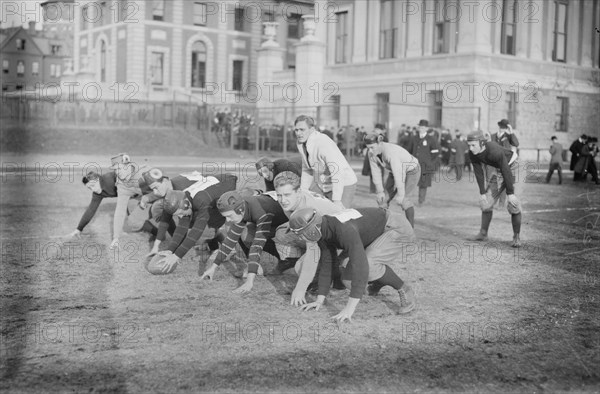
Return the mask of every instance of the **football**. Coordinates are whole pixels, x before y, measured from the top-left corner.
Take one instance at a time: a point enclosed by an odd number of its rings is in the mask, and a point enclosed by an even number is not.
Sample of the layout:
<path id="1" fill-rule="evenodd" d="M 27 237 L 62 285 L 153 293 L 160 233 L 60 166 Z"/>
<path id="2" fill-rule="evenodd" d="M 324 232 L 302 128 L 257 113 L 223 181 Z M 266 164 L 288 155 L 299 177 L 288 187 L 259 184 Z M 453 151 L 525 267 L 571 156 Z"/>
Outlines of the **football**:
<path id="1" fill-rule="evenodd" d="M 164 275 L 172 273 L 177 267 L 179 263 L 175 263 L 171 269 L 165 272 L 162 271 L 163 265 L 164 256 L 157 254 L 146 260 L 145 265 L 146 270 L 150 273 L 154 275 Z"/>

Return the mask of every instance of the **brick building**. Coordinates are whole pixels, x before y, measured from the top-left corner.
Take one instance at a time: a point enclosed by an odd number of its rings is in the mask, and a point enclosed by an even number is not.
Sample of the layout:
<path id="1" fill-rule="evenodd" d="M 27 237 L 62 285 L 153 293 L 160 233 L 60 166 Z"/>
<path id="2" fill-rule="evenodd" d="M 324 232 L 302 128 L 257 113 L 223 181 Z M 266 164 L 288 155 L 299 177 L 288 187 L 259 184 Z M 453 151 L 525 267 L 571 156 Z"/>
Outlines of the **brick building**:
<path id="1" fill-rule="evenodd" d="M 276 1 L 267 3 L 250 1 L 214 2 L 178 0 L 94 1 L 77 2 L 79 9 L 75 14 L 74 49 L 74 70 L 79 82 L 100 84 L 104 97 L 112 97 L 115 84 L 133 99 L 158 101 L 188 99 L 217 104 L 235 103 L 246 84 L 256 81 L 257 68 L 256 51 L 262 43 L 263 21 L 279 20 L 282 26 L 279 38 L 282 46 L 290 48 L 285 54 L 288 67 L 294 67 L 293 43 L 301 36 L 300 16 L 312 12 L 312 1 Z"/>

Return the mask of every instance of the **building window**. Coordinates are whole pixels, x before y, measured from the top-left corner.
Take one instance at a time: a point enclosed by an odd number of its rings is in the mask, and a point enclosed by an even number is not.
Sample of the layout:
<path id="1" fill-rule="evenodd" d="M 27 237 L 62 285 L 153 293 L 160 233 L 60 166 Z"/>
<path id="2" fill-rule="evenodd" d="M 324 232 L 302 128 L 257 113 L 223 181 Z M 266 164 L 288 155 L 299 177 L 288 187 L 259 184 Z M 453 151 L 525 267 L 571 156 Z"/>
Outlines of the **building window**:
<path id="1" fill-rule="evenodd" d="M 389 93 L 377 93 L 376 96 L 377 106 L 376 123 L 379 123 L 387 125 L 389 120 Z"/>
<path id="2" fill-rule="evenodd" d="M 394 27 L 394 2 L 391 0 L 381 0 L 380 36 L 380 42 L 379 55 L 380 59 L 396 58 L 397 28 Z"/>
<path id="3" fill-rule="evenodd" d="M 557 97 L 556 108 L 556 115 L 555 130 L 559 131 L 568 132 L 569 103 L 569 98 L 565 97 Z"/>
<path id="4" fill-rule="evenodd" d="M 239 31 L 244 31 L 244 29 L 245 9 L 241 7 L 236 7 L 235 9 L 234 30 Z"/>
<path id="5" fill-rule="evenodd" d="M 240 60 L 234 60 L 233 63 L 233 68 L 232 89 L 235 91 L 240 91 L 242 90 L 243 82 L 243 64 L 244 62 Z"/>
<path id="6" fill-rule="evenodd" d="M 51 53 L 56 55 L 57 53 L 58 55 L 61 49 L 61 46 L 59 45 L 51 45 Z"/>
<path id="7" fill-rule="evenodd" d="M 164 20 L 164 8 L 165 4 L 164 0 L 153 0 L 153 6 L 152 10 L 153 20 L 162 21 Z"/>
<path id="8" fill-rule="evenodd" d="M 17 38 L 16 41 L 16 49 L 19 50 L 25 50 L 25 48 L 26 40 Z"/>
<path id="9" fill-rule="evenodd" d="M 80 27 L 82 31 L 87 29 L 89 17 L 88 18 L 89 5 L 87 5 L 82 8 L 81 17 L 81 25 Z"/>
<path id="10" fill-rule="evenodd" d="M 61 65 L 59 64 L 51 64 L 50 69 L 50 76 L 52 77 L 59 78 L 61 75 Z"/>
<path id="11" fill-rule="evenodd" d="M 163 85 L 164 60 L 164 53 L 158 52 L 152 52 L 150 62 L 150 77 L 152 85 Z"/>
<path id="12" fill-rule="evenodd" d="M 566 60 L 567 25 L 567 3 L 560 1 L 555 1 L 555 13 L 554 36 L 554 42 L 552 54 L 552 60 L 558 62 L 565 62 Z"/>
<path id="13" fill-rule="evenodd" d="M 16 84 L 16 90 L 22 90 L 23 88 L 23 84 Z"/>
<path id="14" fill-rule="evenodd" d="M 303 35 L 303 30 L 302 15 L 300 14 L 293 13 L 287 18 L 288 28 L 288 38 L 295 39 L 300 39 Z"/>
<path id="15" fill-rule="evenodd" d="M 20 60 L 18 61 L 17 62 L 17 77 L 24 77 L 25 67 L 24 62 Z"/>
<path id="16" fill-rule="evenodd" d="M 9 67 L 10 65 L 9 60 L 4 59 L 2 63 L 3 72 L 4 74 L 8 74 L 9 72 Z"/>
<path id="17" fill-rule="evenodd" d="M 2 86 L 2 91 L 8 91 L 8 85 L 4 84 Z"/>
<path id="18" fill-rule="evenodd" d="M 435 15 L 433 51 L 434 54 L 443 53 L 449 53 L 450 27 L 450 23 L 447 19 L 448 12 L 444 0 L 435 0 L 434 7 L 435 5 Z"/>
<path id="19" fill-rule="evenodd" d="M 271 11 L 263 11 L 262 14 L 262 21 L 265 22 L 274 22 L 275 20 L 275 14 Z"/>
<path id="20" fill-rule="evenodd" d="M 429 113 L 429 120 L 430 126 L 436 127 L 440 127 L 442 124 L 443 95 L 443 90 L 437 90 L 435 91 L 430 91 L 428 94 L 428 100 L 430 108 Z"/>
<path id="21" fill-rule="evenodd" d="M 193 24 L 195 25 L 202 26 L 206 25 L 207 21 L 207 6 L 205 3 L 201 3 L 195 2 L 193 8 Z"/>
<path id="22" fill-rule="evenodd" d="M 39 74 L 39 62 L 33 62 L 32 65 L 32 76 L 38 76 Z"/>
<path id="23" fill-rule="evenodd" d="M 104 40 L 102 40 L 100 46 L 100 82 L 106 82 L 106 65 L 107 61 L 106 56 L 106 44 Z"/>
<path id="24" fill-rule="evenodd" d="M 340 12 L 336 14 L 336 33 L 335 56 L 335 63 L 347 63 L 348 61 L 349 44 L 348 41 L 348 12 Z"/>
<path id="25" fill-rule="evenodd" d="M 517 19 L 516 14 L 518 7 L 514 0 L 503 0 L 501 32 L 501 54 L 515 55 L 516 29 L 516 25 L 515 23 Z"/>
<path id="26" fill-rule="evenodd" d="M 206 84 L 206 64 L 207 56 L 206 47 L 204 43 L 200 41 L 196 41 L 192 46 L 192 63 L 191 68 L 192 72 L 191 79 L 191 87 L 196 88 L 205 88 Z"/>
<path id="27" fill-rule="evenodd" d="M 341 123 L 341 119 L 340 117 L 341 113 L 340 102 L 341 104 L 341 99 L 340 95 L 331 95 L 329 99 L 332 105 L 333 119 L 337 121 L 338 127 Z"/>
<path id="28" fill-rule="evenodd" d="M 516 92 L 506 92 L 506 110 L 507 114 L 506 118 L 509 122 L 511 126 L 515 129 L 517 128 L 516 117 L 517 111 L 517 107 Z"/>

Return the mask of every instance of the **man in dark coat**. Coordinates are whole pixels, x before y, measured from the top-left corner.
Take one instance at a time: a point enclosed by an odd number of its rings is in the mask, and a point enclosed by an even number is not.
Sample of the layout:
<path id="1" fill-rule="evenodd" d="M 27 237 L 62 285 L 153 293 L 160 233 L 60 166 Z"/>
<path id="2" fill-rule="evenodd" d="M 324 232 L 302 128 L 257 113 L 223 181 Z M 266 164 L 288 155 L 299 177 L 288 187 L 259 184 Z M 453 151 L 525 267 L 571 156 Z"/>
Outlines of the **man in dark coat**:
<path id="1" fill-rule="evenodd" d="M 569 149 L 572 154 L 570 164 L 570 171 L 574 171 L 578 160 L 582 152 L 583 147 L 587 144 L 587 136 L 584 134 L 582 134 L 581 137 L 573 142 Z M 580 179 L 580 175 L 576 172 L 574 174 L 574 181 L 578 181 Z"/>
<path id="2" fill-rule="evenodd" d="M 419 190 L 419 204 L 425 203 L 427 188 L 431 187 L 432 179 L 436 171 L 436 165 L 439 152 L 439 148 L 437 139 L 428 134 L 428 120 L 420 120 L 419 125 L 418 134 L 415 138 L 415 142 L 411 154 L 417 158 L 421 167 L 421 177 L 418 184 Z"/>

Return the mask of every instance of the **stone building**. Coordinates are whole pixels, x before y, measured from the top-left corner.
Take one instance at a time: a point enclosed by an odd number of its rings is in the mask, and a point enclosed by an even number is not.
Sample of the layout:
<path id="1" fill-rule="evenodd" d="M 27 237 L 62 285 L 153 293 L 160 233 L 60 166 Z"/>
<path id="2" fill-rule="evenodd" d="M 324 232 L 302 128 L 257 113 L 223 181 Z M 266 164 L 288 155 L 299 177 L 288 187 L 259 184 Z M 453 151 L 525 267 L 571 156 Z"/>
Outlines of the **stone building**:
<path id="1" fill-rule="evenodd" d="M 595 27 L 600 26 L 600 0 L 481 0 L 474 2 L 459 0 L 340 0 L 335 3 L 317 0 L 314 7 L 317 17 L 315 35 L 308 43 L 302 60 L 296 59 L 296 70 L 278 69 L 273 49 L 263 51 L 263 61 L 276 67 L 266 68 L 261 80 L 294 81 L 306 91 L 312 83 L 321 86 L 321 94 L 302 103 L 331 108 L 326 116 L 321 116 L 323 122 L 371 126 L 377 122 L 386 123 L 393 135 L 401 124 L 416 125 L 422 117 L 434 125 L 464 132 L 479 128 L 495 133 L 499 119 L 508 118 L 518 134 L 523 148 L 546 149 L 551 135 L 557 134 L 561 143 L 568 144 L 582 132 L 598 136 L 600 120 L 600 33 Z M 299 61 L 309 61 L 308 71 L 299 74 Z M 275 104 L 260 102 L 264 108 Z M 290 105 L 281 100 L 277 105 Z"/>

